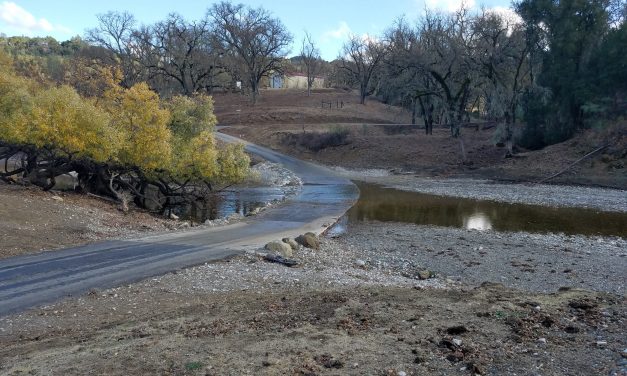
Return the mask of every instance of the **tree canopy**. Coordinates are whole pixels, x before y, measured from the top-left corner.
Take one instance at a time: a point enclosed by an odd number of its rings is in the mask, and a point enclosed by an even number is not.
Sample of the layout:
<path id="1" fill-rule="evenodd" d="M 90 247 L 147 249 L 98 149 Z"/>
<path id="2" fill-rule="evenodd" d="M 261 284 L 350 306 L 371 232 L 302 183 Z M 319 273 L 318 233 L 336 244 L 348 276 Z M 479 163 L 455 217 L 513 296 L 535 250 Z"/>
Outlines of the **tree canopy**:
<path id="1" fill-rule="evenodd" d="M 48 189 L 54 185 L 57 176 L 73 171 L 77 172 L 81 188 L 95 193 L 110 195 L 119 199 L 128 196 L 141 203 L 149 186 L 155 187 L 165 199 L 162 206 L 171 204 L 174 196 L 181 200 L 188 196 L 202 195 L 198 187 L 211 190 L 220 185 L 228 185 L 243 179 L 247 173 L 249 160 L 242 146 L 234 145 L 218 148 L 213 136 L 213 128 L 217 121 L 213 113 L 213 102 L 210 96 L 200 95 L 193 97 L 177 96 L 164 101 L 144 83 L 138 83 L 128 88 L 112 83 L 101 96 L 83 97 L 73 88 L 67 85 L 48 85 L 17 75 L 7 55 L 0 53 L 0 60 L 9 62 L 0 69 L 0 158 L 7 161 L 6 168 L 0 175 L 5 180 L 19 174 L 36 176 L 33 180 Z M 16 162 L 9 168 L 8 160 Z"/>

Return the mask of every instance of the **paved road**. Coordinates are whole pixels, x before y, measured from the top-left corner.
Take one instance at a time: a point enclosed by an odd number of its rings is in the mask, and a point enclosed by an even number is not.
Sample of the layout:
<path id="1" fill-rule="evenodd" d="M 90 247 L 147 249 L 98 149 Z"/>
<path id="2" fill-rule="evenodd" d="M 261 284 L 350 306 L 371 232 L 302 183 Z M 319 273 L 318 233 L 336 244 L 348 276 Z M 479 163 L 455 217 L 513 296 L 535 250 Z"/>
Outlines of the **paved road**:
<path id="1" fill-rule="evenodd" d="M 0 316 L 19 311 L 70 296 L 76 296 L 95 288 L 101 289 L 129 283 L 178 269 L 233 256 L 248 249 L 260 247 L 267 242 L 287 236 L 295 236 L 306 231 L 321 232 L 346 212 L 358 197 L 358 189 L 349 181 L 336 175 L 326 168 L 292 158 L 256 145 L 246 144 L 246 150 L 272 162 L 280 163 L 297 174 L 304 183 L 301 192 L 284 204 L 238 223 L 222 227 L 151 236 L 138 239 L 106 241 L 85 246 L 0 260 Z M 218 138 L 230 142 L 239 139 L 218 132 Z"/>

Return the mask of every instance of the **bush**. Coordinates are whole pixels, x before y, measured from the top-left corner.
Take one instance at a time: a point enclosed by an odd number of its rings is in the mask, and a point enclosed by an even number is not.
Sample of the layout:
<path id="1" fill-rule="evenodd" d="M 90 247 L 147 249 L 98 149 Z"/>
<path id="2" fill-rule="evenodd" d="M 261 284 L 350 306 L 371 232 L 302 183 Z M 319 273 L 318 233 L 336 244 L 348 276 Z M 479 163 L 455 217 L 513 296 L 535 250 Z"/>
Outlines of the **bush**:
<path id="1" fill-rule="evenodd" d="M 285 137 L 284 142 L 290 145 L 295 145 L 303 147 L 311 151 L 316 152 L 325 148 L 346 145 L 350 144 L 349 136 L 350 132 L 348 129 L 338 127 L 326 132 L 317 133 L 287 134 Z"/>

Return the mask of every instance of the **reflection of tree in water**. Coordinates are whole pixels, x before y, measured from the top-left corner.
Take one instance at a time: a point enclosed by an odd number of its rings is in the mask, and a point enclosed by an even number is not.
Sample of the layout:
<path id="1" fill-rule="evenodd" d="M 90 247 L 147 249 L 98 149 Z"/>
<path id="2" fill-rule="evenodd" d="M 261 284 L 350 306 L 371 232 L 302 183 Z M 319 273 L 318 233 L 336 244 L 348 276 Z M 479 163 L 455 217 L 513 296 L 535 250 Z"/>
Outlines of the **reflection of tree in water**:
<path id="1" fill-rule="evenodd" d="M 202 223 L 207 220 L 211 220 L 228 217 L 233 214 L 237 214 L 245 216 L 259 208 L 274 200 L 282 200 L 285 195 L 281 190 L 273 188 L 263 187 L 258 188 L 246 188 L 221 191 L 198 200 L 180 205 L 176 210 L 176 214 L 183 219 L 191 220 L 198 223 Z"/>
<path id="2" fill-rule="evenodd" d="M 348 213 L 349 221 L 363 221 L 368 220 L 391 221 L 464 228 L 493 229 L 500 231 L 559 232 L 570 234 L 595 234 L 627 236 L 627 215 L 619 213 L 599 212 L 587 209 L 569 208 L 552 208 L 532 205 L 512 204 L 437 196 L 384 188 L 375 185 L 358 183 L 361 194 L 359 201 Z"/>

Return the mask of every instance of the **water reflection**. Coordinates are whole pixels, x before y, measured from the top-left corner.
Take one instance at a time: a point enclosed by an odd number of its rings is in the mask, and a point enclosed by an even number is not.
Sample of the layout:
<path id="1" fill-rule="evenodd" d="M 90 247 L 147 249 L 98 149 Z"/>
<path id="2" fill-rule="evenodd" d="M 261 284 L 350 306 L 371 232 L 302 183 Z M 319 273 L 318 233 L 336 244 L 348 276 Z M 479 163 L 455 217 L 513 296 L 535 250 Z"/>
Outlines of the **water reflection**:
<path id="1" fill-rule="evenodd" d="M 464 228 L 469 229 L 484 230 L 488 230 L 492 229 L 492 224 L 490 220 L 487 215 L 481 212 L 476 212 L 468 217 L 463 219 L 464 224 Z"/>
<path id="2" fill-rule="evenodd" d="M 195 222 L 201 223 L 207 220 L 213 220 L 219 218 L 224 218 L 234 214 L 245 216 L 259 208 L 265 206 L 269 203 L 283 200 L 287 194 L 285 190 L 281 188 L 271 187 L 239 187 L 218 192 L 203 199 L 180 206 L 175 209 L 175 213 L 182 218 L 191 220 Z"/>
<path id="3" fill-rule="evenodd" d="M 371 220 L 403 222 L 482 230 L 511 231 L 521 231 L 545 233 L 550 232 L 562 232 L 567 234 L 604 235 L 613 235 L 627 237 L 627 213 L 600 212 L 588 209 L 568 208 L 554 208 L 532 205 L 512 204 L 447 197 L 401 191 L 358 182 L 360 198 L 356 205 L 347 213 L 348 223 Z"/>

